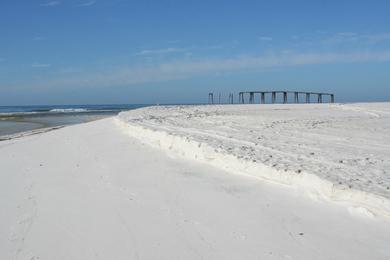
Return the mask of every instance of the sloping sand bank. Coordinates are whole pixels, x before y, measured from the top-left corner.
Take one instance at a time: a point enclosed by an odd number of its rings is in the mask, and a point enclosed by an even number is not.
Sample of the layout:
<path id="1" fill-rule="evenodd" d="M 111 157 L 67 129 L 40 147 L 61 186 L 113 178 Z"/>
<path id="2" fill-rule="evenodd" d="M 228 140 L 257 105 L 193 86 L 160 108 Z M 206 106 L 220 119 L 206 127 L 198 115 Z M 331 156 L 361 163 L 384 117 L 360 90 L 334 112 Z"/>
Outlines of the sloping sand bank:
<path id="1" fill-rule="evenodd" d="M 363 207 L 374 214 L 390 216 L 390 103 L 372 103 L 367 104 L 253 105 L 191 106 L 172 106 L 152 107 L 121 113 L 116 121 L 128 134 L 149 144 L 181 157 L 193 159 L 209 164 L 233 173 L 250 176 L 277 183 L 291 186 L 310 196 L 349 205 Z"/>

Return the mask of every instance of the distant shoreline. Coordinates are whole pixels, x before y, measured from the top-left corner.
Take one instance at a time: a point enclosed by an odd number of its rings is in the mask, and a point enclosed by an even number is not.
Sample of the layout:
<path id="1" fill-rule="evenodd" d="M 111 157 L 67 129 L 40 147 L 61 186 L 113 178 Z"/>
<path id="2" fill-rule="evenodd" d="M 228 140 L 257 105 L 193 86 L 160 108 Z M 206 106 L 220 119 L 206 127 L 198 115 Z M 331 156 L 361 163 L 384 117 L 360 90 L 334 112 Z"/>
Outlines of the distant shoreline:
<path id="1" fill-rule="evenodd" d="M 64 125 L 65 126 L 60 126 L 44 128 L 37 128 L 37 129 L 20 132 L 13 134 L 0 136 L 0 142 L 3 141 L 15 139 L 33 135 L 44 133 L 59 129 L 60 129 L 66 126 Z M 81 122 L 80 124 L 82 124 Z"/>
<path id="2" fill-rule="evenodd" d="M 120 105 L 77 105 L 27 106 L 0 106 L 0 137 L 9 136 L 30 131 L 47 128 L 70 125 L 93 121 L 111 116 L 117 115 L 119 112 L 139 108 L 147 105 L 127 105 L 124 104 Z"/>
<path id="3" fill-rule="evenodd" d="M 19 117 L 15 120 L 11 119 L 0 120 L 0 141 L 8 140 L 50 131 L 62 128 L 66 126 L 85 123 L 95 121 L 101 119 L 107 118 L 116 115 L 114 114 L 105 114 L 101 115 L 66 115 L 46 117 L 47 116 L 31 118 L 27 117 Z"/>

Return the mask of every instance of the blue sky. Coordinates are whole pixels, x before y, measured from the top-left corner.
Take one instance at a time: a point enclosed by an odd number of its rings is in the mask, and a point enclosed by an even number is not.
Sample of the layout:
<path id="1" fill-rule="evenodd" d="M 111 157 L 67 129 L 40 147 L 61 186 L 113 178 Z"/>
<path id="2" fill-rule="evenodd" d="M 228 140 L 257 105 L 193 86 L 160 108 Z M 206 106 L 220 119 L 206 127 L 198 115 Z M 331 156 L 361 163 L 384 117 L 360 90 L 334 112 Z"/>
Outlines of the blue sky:
<path id="1" fill-rule="evenodd" d="M 136 1 L 114 0 L 0 0 L 0 105 L 62 104 L 133 103 L 186 103 L 207 101 L 207 92 L 236 93 L 242 90 L 261 90 L 278 89 L 334 92 L 338 101 L 346 102 L 361 101 L 390 101 L 390 1 L 244 1 Z"/>

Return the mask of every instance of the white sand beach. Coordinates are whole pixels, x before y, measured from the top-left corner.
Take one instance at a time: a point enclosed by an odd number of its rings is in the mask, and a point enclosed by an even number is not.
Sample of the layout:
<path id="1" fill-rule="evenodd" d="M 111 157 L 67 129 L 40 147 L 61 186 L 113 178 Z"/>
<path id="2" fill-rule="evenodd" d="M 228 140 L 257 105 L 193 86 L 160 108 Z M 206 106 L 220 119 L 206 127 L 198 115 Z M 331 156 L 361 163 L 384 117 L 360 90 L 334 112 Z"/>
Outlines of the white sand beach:
<path id="1" fill-rule="evenodd" d="M 66 127 L 48 132 L 29 135 L 0 142 L 0 259 L 233 259 L 390 259 L 389 177 L 390 155 L 390 103 L 344 105 L 259 105 L 150 107 L 122 113 L 117 117 Z"/>
<path id="2" fill-rule="evenodd" d="M 130 135 L 167 152 L 206 163 L 236 174 L 247 175 L 278 183 L 300 188 L 310 196 L 365 206 L 374 213 L 390 216 L 390 103 L 365 103 L 360 104 L 349 104 L 253 105 L 192 106 L 150 107 L 120 114 L 117 123 Z"/>

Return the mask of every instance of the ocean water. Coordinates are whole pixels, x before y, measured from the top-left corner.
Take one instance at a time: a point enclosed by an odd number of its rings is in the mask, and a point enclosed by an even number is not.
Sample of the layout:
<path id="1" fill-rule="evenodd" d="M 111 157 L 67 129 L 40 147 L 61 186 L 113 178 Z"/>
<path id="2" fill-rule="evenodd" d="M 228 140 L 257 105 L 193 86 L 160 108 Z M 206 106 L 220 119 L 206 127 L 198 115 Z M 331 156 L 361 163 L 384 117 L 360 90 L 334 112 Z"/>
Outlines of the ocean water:
<path id="1" fill-rule="evenodd" d="M 63 105 L 29 106 L 0 106 L 0 136 L 9 135 L 42 128 L 47 128 L 82 123 L 104 118 L 115 115 L 122 111 L 130 110 L 146 106 L 148 105 L 136 105 L 123 104 L 119 105 Z"/>

